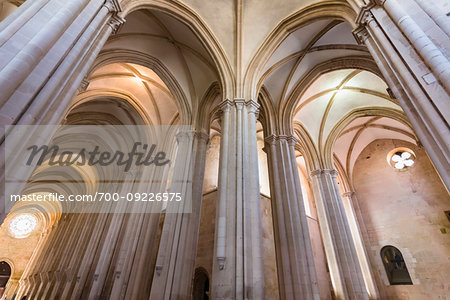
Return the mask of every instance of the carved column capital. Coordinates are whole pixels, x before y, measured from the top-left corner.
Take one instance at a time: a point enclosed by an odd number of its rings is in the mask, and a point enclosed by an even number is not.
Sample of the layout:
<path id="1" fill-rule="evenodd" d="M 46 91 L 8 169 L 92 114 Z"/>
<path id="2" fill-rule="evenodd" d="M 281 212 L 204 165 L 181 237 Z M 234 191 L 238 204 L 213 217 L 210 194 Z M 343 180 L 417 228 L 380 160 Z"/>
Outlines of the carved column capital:
<path id="1" fill-rule="evenodd" d="M 236 98 L 235 100 L 234 98 L 234 104 L 238 110 L 242 110 L 245 104 L 245 99 Z"/>
<path id="2" fill-rule="evenodd" d="M 310 174 L 310 178 L 316 176 L 318 176 L 322 174 L 326 174 L 332 176 L 332 177 L 336 177 L 338 175 L 338 171 L 337 171 L 333 169 L 316 169 L 318 170 L 311 171 Z"/>
<path id="3" fill-rule="evenodd" d="M 90 85 L 90 80 L 86 77 L 85 76 L 82 80 L 82 81 L 78 89 L 79 94 L 80 93 L 84 91 L 86 91 L 86 88 L 87 90 L 89 83 Z"/>
<path id="4" fill-rule="evenodd" d="M 386 1 L 387 0 L 373 0 L 375 4 L 380 5 L 378 6 L 383 6 Z"/>
<path id="5" fill-rule="evenodd" d="M 323 170 L 323 171 L 324 174 L 328 174 L 333 177 L 337 177 L 338 173 L 339 174 L 337 170 L 331 169 L 325 169 L 327 170 Z"/>
<path id="6" fill-rule="evenodd" d="M 267 145 L 271 146 L 275 145 L 276 141 L 278 140 L 277 136 L 273 135 L 271 135 L 267 137 L 264 140 L 264 141 Z"/>
<path id="7" fill-rule="evenodd" d="M 192 135 L 192 132 L 185 131 L 181 131 L 176 134 L 176 139 L 178 144 L 189 142 Z"/>
<path id="8" fill-rule="evenodd" d="M 320 176 L 318 175 L 322 174 L 323 170 L 319 169 L 315 170 L 314 170 L 310 172 L 310 178 L 317 176 Z"/>
<path id="9" fill-rule="evenodd" d="M 359 45 L 364 45 L 366 41 L 370 36 L 370 35 L 367 29 L 364 25 L 361 25 L 352 32 Z"/>
<path id="10" fill-rule="evenodd" d="M 249 114 L 250 113 L 255 114 L 256 119 L 258 117 L 260 105 L 256 102 L 252 100 L 250 100 L 246 102 L 246 106 Z"/>
<path id="11" fill-rule="evenodd" d="M 286 135 L 286 138 L 288 142 L 289 145 L 291 146 L 295 146 L 298 142 L 299 141 L 297 137 L 296 139 L 296 137 L 292 135 L 288 135 L 287 137 Z"/>
<path id="12" fill-rule="evenodd" d="M 198 139 L 205 142 L 207 144 L 209 143 L 210 137 L 209 139 L 209 134 L 204 130 L 194 131 L 194 136 Z"/>
<path id="13" fill-rule="evenodd" d="M 375 5 L 374 3 L 371 3 L 367 5 L 363 7 L 362 7 L 355 21 L 358 24 L 362 25 L 369 24 L 367 23 L 374 19 L 373 15 L 371 11 L 372 8 L 376 6 Z"/>
<path id="14" fill-rule="evenodd" d="M 108 22 L 108 24 L 112 29 L 112 34 L 113 34 L 117 33 L 119 29 L 125 22 L 123 18 L 118 15 L 118 13 L 122 11 L 121 5 L 120 4 L 120 0 L 106 0 L 103 6 L 106 7 L 111 16 Z"/>
<path id="15" fill-rule="evenodd" d="M 366 6 L 363 7 L 360 11 L 355 22 L 360 25 L 354 31 L 353 29 L 353 34 L 355 38 L 359 44 L 364 44 L 366 40 L 370 37 L 369 33 L 366 27 L 370 22 L 374 21 L 374 17 L 371 11 L 371 9 L 377 4 L 373 3 L 371 3 Z"/>
<path id="16" fill-rule="evenodd" d="M 230 100 L 226 100 L 221 103 L 220 103 L 218 107 L 219 107 L 219 111 L 224 112 L 228 112 L 230 110 L 232 103 Z"/>
<path id="17" fill-rule="evenodd" d="M 122 11 L 121 5 L 119 0 L 106 0 L 104 4 L 104 5 L 108 10 L 110 13 L 114 14 L 119 12 Z"/>
<path id="18" fill-rule="evenodd" d="M 356 192 L 350 191 L 348 192 L 344 192 L 342 195 L 343 197 L 352 198 L 355 193 Z"/>
<path id="19" fill-rule="evenodd" d="M 120 28 L 125 22 L 125 20 L 121 17 L 116 14 L 113 14 L 109 20 L 108 24 L 112 29 L 112 34 L 113 34 L 117 33 Z"/>
<path id="20" fill-rule="evenodd" d="M 295 136 L 291 135 L 279 135 L 277 136 L 272 134 L 264 139 L 265 143 L 269 145 L 273 145 L 278 141 L 286 141 L 290 146 L 294 146 L 297 144 L 298 140 Z"/>

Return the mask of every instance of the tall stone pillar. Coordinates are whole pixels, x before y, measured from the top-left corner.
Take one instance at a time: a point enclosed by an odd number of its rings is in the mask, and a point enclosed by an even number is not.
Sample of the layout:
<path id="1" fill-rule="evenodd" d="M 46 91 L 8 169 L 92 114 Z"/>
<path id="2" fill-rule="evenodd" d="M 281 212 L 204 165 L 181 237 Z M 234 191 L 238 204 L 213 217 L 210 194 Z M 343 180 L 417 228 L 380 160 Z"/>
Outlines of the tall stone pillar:
<path id="1" fill-rule="evenodd" d="M 441 82 L 449 94 L 450 92 L 450 62 L 417 24 L 404 10 L 397 0 L 385 0 L 384 7 L 387 12 L 395 23 L 405 35 L 426 63 L 431 69 L 434 74 Z"/>
<path id="2" fill-rule="evenodd" d="M 448 111 L 448 93 L 440 94 L 435 97 L 431 97 L 428 90 L 418 80 L 417 75 L 411 72 L 411 68 L 399 54 L 392 42 L 386 34 L 386 31 L 381 28 L 379 23 L 370 10 L 364 12 L 361 16 L 361 26 L 353 32 L 361 44 L 365 44 L 373 57 L 385 79 L 395 95 L 400 105 L 405 113 L 420 141 L 424 147 L 433 164 L 447 189 L 450 190 L 450 134 L 446 115 L 442 115 L 441 111 Z"/>
<path id="3" fill-rule="evenodd" d="M 65 214 L 61 219 L 56 227 L 52 230 L 42 246 L 38 248 L 36 258 L 31 260 L 21 279 L 21 285 L 18 297 L 36 298 L 40 299 L 60 296 L 59 292 L 59 288 L 66 283 L 73 282 L 72 274 L 84 256 L 86 248 L 96 229 L 99 230 L 103 222 L 97 223 L 102 220 L 98 214 Z"/>
<path id="4" fill-rule="evenodd" d="M 145 239 L 144 235 L 156 235 L 158 225 L 160 208 L 152 205 L 144 208 L 133 202 L 127 203 L 122 201 L 109 212 L 103 213 L 99 217 L 107 216 L 107 221 L 104 226 L 103 232 L 93 243 L 94 249 L 85 252 L 84 256 L 88 263 L 78 270 L 77 282 L 72 291 L 64 296 L 73 294 L 83 298 L 109 298 L 113 299 L 126 298 L 127 284 L 130 280 L 129 274 L 134 266 L 138 264 L 149 267 L 148 260 L 142 258 L 139 262 L 134 259 L 144 252 L 150 259 L 154 253 L 151 248 L 138 248 L 138 243 Z M 162 181 L 164 180 L 157 171 L 151 172 L 144 168 L 144 170 L 133 170 L 123 176 L 123 182 L 119 186 L 119 194 L 123 195 L 143 190 L 139 187 L 148 183 L 142 183 L 141 179 L 152 181 L 156 177 Z"/>
<path id="5" fill-rule="evenodd" d="M 236 99 L 232 101 L 226 101 L 221 104 L 222 115 L 221 119 L 222 127 L 219 168 L 219 178 L 214 257 L 212 281 L 212 299 L 264 299 L 264 281 L 261 219 L 257 148 L 256 123 L 259 105 L 251 100 Z"/>
<path id="6" fill-rule="evenodd" d="M 59 124 L 67 111 L 74 95 L 83 78 L 91 66 L 98 53 L 110 35 L 124 21 L 116 15 L 120 10 L 119 0 L 38 0 L 25 3 L 14 12 L 16 18 L 9 18 L 1 24 L 0 41 L 0 88 L 2 92 L 0 96 L 0 122 L 5 125 L 33 125 L 48 124 L 55 125 Z M 0 158 L 5 154 L 4 138 L 5 132 L 1 131 L 0 136 Z M 0 201 L 0 223 L 4 218 L 4 200 L 2 195 Z M 25 138 L 37 133 L 31 129 Z M 0 182 L 4 182 L 4 172 L 0 173 Z M 0 171 L 4 169 L 4 162 L 0 161 Z M 21 145 L 17 145 L 18 152 L 22 151 Z M 8 158 L 12 163 L 15 158 Z"/>
<path id="7" fill-rule="evenodd" d="M 151 289 L 150 299 L 191 299 L 194 273 L 200 223 L 200 218 L 207 147 L 209 140 L 209 135 L 205 132 L 194 132 L 192 133 L 183 133 L 178 138 L 181 152 L 192 153 L 186 162 L 186 154 L 181 155 L 182 159 L 178 160 L 175 167 L 175 177 L 182 181 L 182 185 L 173 191 L 181 190 L 184 203 L 182 207 L 170 206 L 169 202 L 166 213 Z M 191 212 L 184 211 L 191 210 Z"/>
<path id="8" fill-rule="evenodd" d="M 450 36 L 450 23 L 448 20 L 448 16 L 445 14 L 448 12 L 441 9 L 437 6 L 436 1 L 432 1 L 414 0 L 422 9 L 439 27 L 439 28 L 447 34 L 447 36 Z"/>
<path id="9" fill-rule="evenodd" d="M 357 208 L 360 216 L 360 211 L 358 206 L 355 192 L 346 192 L 342 194 L 343 205 L 345 210 L 347 214 L 347 219 L 349 224 L 359 261 L 369 295 L 369 299 L 379 299 L 380 297 L 378 289 L 376 285 L 369 258 L 367 254 L 363 236 L 363 232 L 367 237 L 367 232 L 365 229 L 364 224 L 362 218 L 359 219 L 362 221 L 358 223 Z"/>
<path id="10" fill-rule="evenodd" d="M 69 214 L 64 214 L 58 224 L 45 239 L 41 238 L 36 251 L 22 276 L 18 298 L 25 296 L 35 299 L 100 298 L 121 299 L 134 292 L 133 287 L 149 285 L 147 274 L 143 276 L 128 276 L 138 265 L 152 270 L 151 262 L 154 258 L 156 252 L 148 240 L 155 241 L 161 207 L 149 207 L 149 211 L 133 211 L 134 204 L 122 201 L 116 206 L 106 205 L 102 211 L 94 213 L 87 211 L 83 213 Z M 134 191 L 137 184 L 134 180 L 135 176 L 128 173 L 127 178 L 117 191 L 121 195 Z M 144 173 L 143 179 L 152 179 L 151 175 Z M 157 175 L 158 184 L 165 179 Z M 144 288 L 138 291 L 146 294 Z M 128 211 L 124 206 L 132 206 Z"/>
<path id="11" fill-rule="evenodd" d="M 311 173 L 310 179 L 313 187 L 320 227 L 334 292 L 337 299 L 368 299 L 368 295 L 363 278 L 363 276 L 349 226 L 340 195 L 336 179 L 337 171 L 333 170 L 316 170 Z"/>
<path id="12" fill-rule="evenodd" d="M 45 247 L 47 243 L 46 243 L 49 237 L 49 233 L 51 232 L 52 228 L 45 228 L 41 234 L 36 249 L 30 259 L 19 281 L 19 285 L 18 290 L 13 292 L 21 296 L 21 291 L 28 290 L 28 288 L 32 283 L 32 279 L 34 279 L 30 276 L 33 266 L 37 264 L 42 251 Z M 13 295 L 9 293 L 8 295 Z"/>
<path id="13" fill-rule="evenodd" d="M 301 189 L 294 147 L 296 140 L 291 136 L 270 136 L 265 139 L 269 163 L 269 171 L 272 200 L 272 207 L 274 223 L 275 246 L 276 252 L 280 295 L 281 299 L 320 299 L 318 288 L 311 243 Z"/>
<path id="14" fill-rule="evenodd" d="M 64 112 L 87 70 L 98 52 L 112 31 L 123 21 L 115 15 L 121 9 L 117 0 L 72 0 L 68 1 L 54 0 L 47 1 L 36 1 L 36 5 L 28 5 L 18 9 L 21 13 L 16 20 L 11 20 L 0 34 L 0 52 L 3 58 L 0 64 L 0 88 L 3 92 L 0 98 L 0 117 L 3 124 L 38 124 L 42 121 L 49 121 L 54 119 L 54 110 L 49 115 L 49 108 L 56 109 L 60 112 Z M 55 100 L 67 100 L 62 104 L 55 106 Z M 63 114 L 56 114 L 59 119 L 63 119 Z"/>

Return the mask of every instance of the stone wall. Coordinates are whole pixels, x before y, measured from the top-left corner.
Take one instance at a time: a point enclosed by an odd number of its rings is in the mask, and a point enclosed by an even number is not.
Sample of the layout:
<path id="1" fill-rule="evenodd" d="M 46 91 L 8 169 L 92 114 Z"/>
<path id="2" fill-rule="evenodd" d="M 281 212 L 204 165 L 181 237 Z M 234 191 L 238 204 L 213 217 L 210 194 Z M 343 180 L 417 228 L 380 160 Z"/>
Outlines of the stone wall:
<path id="1" fill-rule="evenodd" d="M 409 143 L 396 140 L 376 140 L 366 147 L 359 156 L 354 167 L 353 179 L 355 190 L 368 236 L 366 247 L 382 298 L 401 299 L 444 299 L 448 296 L 450 289 L 449 273 L 450 265 L 450 223 L 443 212 L 450 209 L 450 198 L 423 149 Z M 390 286 L 380 256 L 380 249 L 388 244 L 397 247 L 402 253 L 412 279 L 413 285 L 398 285 Z M 414 151 L 417 157 L 416 162 L 411 168 L 405 171 L 399 171 L 387 164 L 387 153 L 398 147 L 406 147 Z"/>
<path id="2" fill-rule="evenodd" d="M 196 267 L 203 267 L 208 273 L 209 279 L 211 283 L 212 270 L 213 268 L 214 244 L 215 230 L 216 206 L 217 191 L 213 191 L 203 196 L 202 205 L 200 226 L 199 233 L 197 253 L 196 260 Z"/>
<path id="3" fill-rule="evenodd" d="M 14 238 L 10 233 L 6 223 L 3 223 L 0 229 L 0 261 L 5 261 L 10 264 L 12 271 L 9 281 L 18 281 L 22 275 L 40 239 L 42 230 L 40 223 L 38 226 L 31 234 L 31 235 L 25 238 Z M 8 282 L 9 285 L 12 282 Z M 12 295 L 8 295 L 10 298 Z"/>
<path id="4" fill-rule="evenodd" d="M 275 249 L 274 239 L 273 224 L 271 204 L 271 199 L 261 195 L 261 203 L 262 225 L 263 246 L 264 256 L 264 269 L 265 291 L 265 299 L 279 299 L 279 292 L 277 272 L 277 267 Z"/>

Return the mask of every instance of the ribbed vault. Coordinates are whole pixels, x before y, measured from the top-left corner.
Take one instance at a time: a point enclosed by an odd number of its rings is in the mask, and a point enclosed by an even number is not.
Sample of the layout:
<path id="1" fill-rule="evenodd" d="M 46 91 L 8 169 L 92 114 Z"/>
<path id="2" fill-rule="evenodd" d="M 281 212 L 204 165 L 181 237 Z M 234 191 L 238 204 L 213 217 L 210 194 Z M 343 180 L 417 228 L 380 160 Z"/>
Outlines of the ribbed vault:
<path id="1" fill-rule="evenodd" d="M 173 103 L 168 94 L 169 89 L 174 95 L 174 90 L 178 89 L 180 95 L 175 95 L 179 101 L 187 101 L 182 105 L 189 106 L 185 110 L 195 114 L 201 100 L 213 82 L 221 82 L 216 63 L 208 51 L 191 28 L 187 26 L 179 20 L 159 10 L 141 9 L 132 12 L 126 16 L 126 22 L 115 35 L 111 36 L 100 53 L 99 58 L 110 56 L 120 55 L 123 62 L 131 62 L 136 61 L 136 57 L 141 57 L 140 65 L 150 67 L 158 61 L 159 67 L 169 71 L 174 86 L 161 87 L 165 85 L 150 72 L 131 64 L 119 64 L 106 71 L 112 75 L 125 77 L 131 75 L 141 79 L 142 83 L 147 86 L 147 94 L 155 95 L 141 95 L 145 98 L 153 98 L 150 102 L 160 101 L 166 103 L 168 112 L 164 112 L 165 116 L 152 116 L 154 125 L 163 122 L 169 124 L 171 120 L 162 120 L 166 117 L 173 117 Z M 158 76 L 168 85 L 169 81 L 161 75 L 170 75 L 157 72 Z M 96 71 L 92 75 L 94 80 L 103 74 Z M 186 116 L 185 122 L 190 122 L 191 116 Z M 156 106 L 149 103 L 148 107 Z"/>
<path id="2" fill-rule="evenodd" d="M 170 125 L 179 123 L 178 105 L 174 97 L 164 82 L 155 72 L 148 68 L 136 64 L 126 63 L 113 63 L 99 68 L 90 76 L 90 83 L 87 90 L 78 96 L 78 101 L 87 102 L 82 99 L 93 99 L 99 97 L 108 98 L 119 98 L 123 99 L 137 111 L 141 113 L 145 123 L 153 125 Z M 104 113 L 109 110 L 118 105 L 124 108 L 124 104 L 116 101 L 116 105 L 110 106 L 103 99 L 103 105 L 99 104 L 97 99 L 96 104 L 91 103 L 90 113 Z M 119 116 L 125 119 L 129 118 L 130 120 L 121 122 L 123 124 L 139 124 L 139 122 L 131 120 L 134 117 L 125 116 L 126 110 L 122 109 L 122 112 L 111 112 L 111 118 Z M 72 114 L 81 112 L 75 110 Z M 84 114 L 82 117 L 86 118 L 88 114 Z"/>

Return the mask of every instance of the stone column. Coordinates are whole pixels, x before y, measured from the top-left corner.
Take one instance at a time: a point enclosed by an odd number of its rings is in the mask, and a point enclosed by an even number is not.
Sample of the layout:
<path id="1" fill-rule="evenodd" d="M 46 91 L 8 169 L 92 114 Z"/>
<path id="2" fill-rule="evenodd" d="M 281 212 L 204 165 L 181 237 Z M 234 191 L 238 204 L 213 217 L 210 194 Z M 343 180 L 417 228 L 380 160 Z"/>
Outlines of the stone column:
<path id="1" fill-rule="evenodd" d="M 83 257 L 83 252 L 76 248 L 76 244 L 80 246 L 84 245 L 85 239 L 89 239 L 90 235 L 83 227 L 92 227 L 92 223 L 88 226 L 84 226 L 86 222 L 96 222 L 90 219 L 96 219 L 97 216 L 92 215 L 70 214 L 65 214 L 61 219 L 55 229 L 52 230 L 48 239 L 42 247 L 38 249 L 39 252 L 35 260 L 30 261 L 31 266 L 24 273 L 22 279 L 26 284 L 22 287 L 18 296 L 26 296 L 29 298 L 41 298 L 49 297 L 61 280 L 74 266 L 66 263 L 62 269 L 60 264 L 73 256 Z"/>
<path id="2" fill-rule="evenodd" d="M 446 15 L 447 11 L 444 11 L 438 7 L 437 7 L 435 2 L 436 0 L 432 1 L 414 0 L 431 19 L 438 25 L 441 30 L 447 34 L 447 36 L 450 36 L 450 26 L 449 17 Z"/>
<path id="3" fill-rule="evenodd" d="M 19 281 L 20 277 L 10 277 L 4 290 L 3 295 L 1 299 L 4 300 L 8 299 L 12 299 L 13 295 L 15 295 L 19 286 Z"/>
<path id="4" fill-rule="evenodd" d="M 336 179 L 337 171 L 333 170 L 316 170 L 311 173 L 310 179 L 312 183 L 322 237 L 334 292 L 337 299 L 368 299 L 368 295 L 363 278 L 363 276 L 349 226 L 340 195 Z"/>
<path id="5" fill-rule="evenodd" d="M 36 249 L 30 259 L 19 281 L 19 285 L 18 290 L 14 293 L 16 293 L 20 296 L 22 294 L 21 291 L 28 290 L 28 288 L 32 282 L 31 281 L 32 278 L 28 277 L 32 274 L 33 266 L 37 264 L 39 257 L 41 254 L 45 246 L 48 239 L 50 233 L 54 227 L 55 226 L 48 228 L 47 228 L 41 233 L 38 244 L 37 243 Z"/>
<path id="6" fill-rule="evenodd" d="M 222 133 L 220 155 L 220 167 L 216 224 L 215 247 L 212 281 L 212 299 L 264 299 L 264 285 L 260 198 L 258 170 L 256 123 L 259 105 L 251 100 L 236 99 L 232 101 L 226 101 L 221 104 L 222 116 Z"/>
<path id="7" fill-rule="evenodd" d="M 59 124 L 64 116 L 79 85 L 91 66 L 98 53 L 110 35 L 124 21 L 116 15 L 120 8 L 118 0 L 71 0 L 67 1 L 57 0 L 40 0 L 27 2 L 16 10 L 17 19 L 8 18 L 1 26 L 3 30 L 0 33 L 0 55 L 2 59 L 0 63 L 0 122 L 5 125 L 20 125 Z M 4 136 L 3 130 L 0 134 L 0 158 L 5 155 Z M 0 213 L 4 212 L 4 195 L 0 196 Z M 4 172 L 0 173 L 0 182 L 4 182 Z M 4 170 L 4 162 L 0 161 L 0 171 Z M 36 134 L 34 130 L 29 130 L 28 135 Z M 1 223 L 4 218 L 4 214 L 0 218 Z M 12 156 L 7 160 L 14 161 Z M 22 151 L 18 144 L 18 152 Z"/>
<path id="8" fill-rule="evenodd" d="M 409 68 L 398 54 L 390 41 L 369 10 L 364 15 L 359 28 L 353 32 L 361 44 L 365 44 L 373 57 L 389 86 L 392 90 L 426 151 L 447 189 L 450 190 L 450 135 L 445 118 L 437 107 L 437 101 L 432 101 L 419 84 Z M 445 106 L 441 110 L 445 112 Z"/>
<path id="9" fill-rule="evenodd" d="M 120 234 L 122 225 L 127 220 L 124 208 L 112 207 L 108 204 L 99 212 L 90 212 L 88 208 L 81 213 L 64 213 L 58 224 L 50 233 L 40 240 L 39 244 L 22 277 L 18 297 L 28 296 L 28 298 L 49 299 L 85 298 L 89 295 L 98 292 L 97 297 L 109 297 L 102 289 L 104 285 L 104 279 L 111 267 L 115 246 L 120 244 Z M 127 192 L 131 192 L 133 183 L 130 181 L 121 186 L 122 195 Z M 97 289 L 100 281 L 101 288 Z M 115 213 L 110 209 L 116 209 Z M 124 203 L 120 202 L 118 206 Z"/>
<path id="10" fill-rule="evenodd" d="M 77 278 L 76 282 L 70 290 L 66 288 L 64 296 L 72 295 L 81 298 L 111 298 L 111 285 L 115 280 L 119 281 L 118 286 L 123 287 L 122 281 L 124 276 L 123 266 L 120 262 L 121 255 L 128 255 L 131 262 L 135 254 L 136 247 L 133 243 L 140 235 L 141 230 L 139 226 L 144 218 L 154 217 L 159 219 L 159 215 L 149 214 L 145 211 L 136 212 L 137 209 L 133 209 L 136 203 L 132 202 L 119 201 L 117 205 L 111 211 L 100 214 L 100 218 L 108 217 L 103 226 L 103 229 L 99 236 L 93 236 L 89 242 L 93 247 L 89 247 L 85 252 L 81 267 L 77 271 Z M 118 192 L 121 196 L 141 190 L 135 187 L 141 184 L 140 179 L 144 178 L 152 181 L 154 174 L 144 171 L 144 176 L 138 176 L 142 170 L 132 170 L 125 174 L 122 180 L 118 187 Z M 146 232 L 150 233 L 158 230 L 153 227 L 146 224 Z M 151 257 L 152 253 L 149 250 L 146 255 Z M 133 263 L 128 263 L 126 267 L 131 267 Z M 117 292 L 116 297 L 124 297 Z M 139 263 L 146 264 L 144 260 Z"/>
<path id="11" fill-rule="evenodd" d="M 376 284 L 371 267 L 369 258 L 367 254 L 362 232 L 363 230 L 367 237 L 367 232 L 364 226 L 363 219 L 358 225 L 358 220 L 355 209 L 355 205 L 360 214 L 359 207 L 357 205 L 356 194 L 353 192 L 345 192 L 342 196 L 343 203 L 349 224 L 359 261 L 369 295 L 369 299 L 379 299 L 380 296 Z"/>
<path id="12" fill-rule="evenodd" d="M 272 200 L 275 242 L 279 286 L 281 299 L 320 299 L 318 288 L 311 243 L 301 189 L 294 147 L 296 140 L 293 136 L 270 136 L 265 139 L 269 163 L 269 171 Z"/>
<path id="13" fill-rule="evenodd" d="M 151 289 L 150 299 L 191 299 L 194 273 L 200 223 L 201 206 L 203 194 L 203 185 L 205 169 L 206 155 L 209 139 L 209 135 L 205 132 L 184 133 L 179 138 L 179 147 L 182 154 L 176 162 L 174 177 L 181 182 L 178 187 L 172 187 L 171 192 L 181 191 L 183 202 L 170 207 L 169 202 L 166 213 Z M 190 151 L 191 155 L 186 156 Z"/>
<path id="14" fill-rule="evenodd" d="M 450 62 L 443 53 L 442 53 L 417 24 L 403 9 L 401 5 L 395 0 L 386 0 L 383 5 L 385 9 L 395 23 L 404 34 L 429 67 L 445 88 L 448 93 L 450 93 Z"/>
<path id="15" fill-rule="evenodd" d="M 152 278 L 152 272 L 154 268 L 157 251 L 159 224 L 163 207 L 162 201 L 156 201 L 140 202 L 132 201 L 127 203 L 126 214 L 121 214 L 113 217 L 115 222 L 110 225 L 108 235 L 103 246 L 99 251 L 100 259 L 96 266 L 94 280 L 91 288 L 86 288 L 80 298 L 141 299 L 145 299 L 149 297 Z M 139 168 L 135 177 L 138 179 L 131 188 L 124 186 L 123 196 L 127 193 L 161 193 L 166 191 L 169 173 L 169 168 L 156 166 Z M 170 139 L 168 135 L 165 145 L 170 147 Z M 167 152 L 171 153 L 173 149 Z"/>

